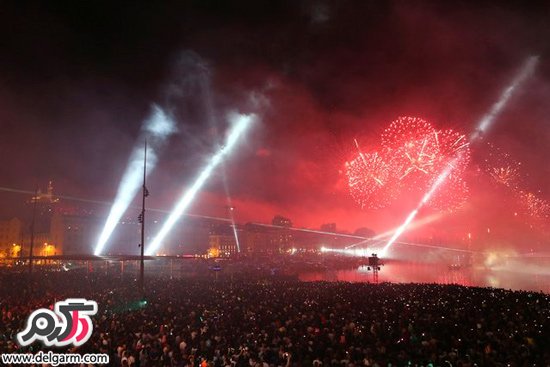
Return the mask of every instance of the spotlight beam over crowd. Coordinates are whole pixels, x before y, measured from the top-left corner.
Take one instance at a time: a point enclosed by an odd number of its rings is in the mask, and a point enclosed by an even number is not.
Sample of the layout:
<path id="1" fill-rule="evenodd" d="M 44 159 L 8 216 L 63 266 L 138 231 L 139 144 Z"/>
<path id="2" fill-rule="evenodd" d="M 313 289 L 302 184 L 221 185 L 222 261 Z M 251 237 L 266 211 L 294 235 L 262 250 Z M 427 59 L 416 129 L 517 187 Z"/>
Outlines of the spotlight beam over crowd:
<path id="1" fill-rule="evenodd" d="M 136 147 L 133 151 L 126 169 L 119 185 L 115 199 L 97 243 L 94 251 L 94 255 L 99 256 L 103 251 L 115 228 L 135 197 L 142 184 L 142 169 L 144 152 L 143 147 L 138 148 Z M 158 151 L 164 142 L 175 130 L 175 122 L 159 106 L 154 106 L 150 117 L 144 122 L 143 129 L 144 136 L 150 142 L 149 157 L 147 163 L 149 169 L 148 174 L 153 170 L 156 165 Z"/>
<path id="2" fill-rule="evenodd" d="M 473 134 L 471 135 L 469 143 L 472 144 L 487 132 L 509 101 L 513 94 L 525 81 L 534 71 L 538 61 L 538 56 L 531 56 L 525 62 L 518 73 L 507 87 L 501 94 L 499 100 L 494 104 L 490 110 L 480 121 Z M 434 193 L 448 177 L 451 173 L 458 158 L 456 157 L 449 162 L 428 191 L 417 206 L 407 217 L 401 226 L 395 232 L 388 242 L 383 248 L 380 255 L 385 256 L 388 250 L 407 228 L 423 206 L 428 202 Z"/>
<path id="3" fill-rule="evenodd" d="M 241 135 L 247 130 L 255 119 L 255 115 L 244 115 L 238 114 L 230 117 L 233 124 L 223 147 L 214 155 L 213 155 L 208 163 L 203 169 L 191 187 L 183 193 L 181 197 L 156 236 L 151 243 L 150 247 L 146 251 L 146 255 L 150 256 L 156 253 L 161 246 L 163 241 L 191 203 L 200 189 L 211 175 L 216 167 L 220 164 L 225 156 L 229 154 Z"/>

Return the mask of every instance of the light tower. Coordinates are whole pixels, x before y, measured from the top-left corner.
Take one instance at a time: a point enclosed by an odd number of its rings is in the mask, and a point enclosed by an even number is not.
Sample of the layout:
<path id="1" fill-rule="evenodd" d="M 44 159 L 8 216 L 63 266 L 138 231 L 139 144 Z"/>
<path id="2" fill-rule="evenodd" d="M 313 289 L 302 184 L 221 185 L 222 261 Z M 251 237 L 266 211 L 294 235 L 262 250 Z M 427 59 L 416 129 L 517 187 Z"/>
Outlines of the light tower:
<path id="1" fill-rule="evenodd" d="M 144 296 L 144 258 L 145 236 L 145 200 L 149 193 L 146 187 L 146 174 L 147 152 L 147 141 L 145 141 L 144 154 L 143 178 L 142 193 L 142 208 L 141 213 L 138 217 L 138 221 L 140 222 L 141 226 L 141 240 L 139 245 L 140 249 L 140 266 L 139 285 L 140 291 L 142 296 Z"/>

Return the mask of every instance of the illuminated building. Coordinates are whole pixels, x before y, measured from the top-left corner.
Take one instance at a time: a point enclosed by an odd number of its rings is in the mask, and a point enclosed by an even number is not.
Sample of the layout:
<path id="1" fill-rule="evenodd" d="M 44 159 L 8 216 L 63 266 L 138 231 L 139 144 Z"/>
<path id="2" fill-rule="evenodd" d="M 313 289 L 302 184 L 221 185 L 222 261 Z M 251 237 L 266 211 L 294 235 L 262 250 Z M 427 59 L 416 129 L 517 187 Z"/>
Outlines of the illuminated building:
<path id="1" fill-rule="evenodd" d="M 276 215 L 272 221 L 272 225 L 277 227 L 272 229 L 271 236 L 271 247 L 273 251 L 284 252 L 293 247 L 294 247 L 294 240 L 292 230 L 291 231 L 292 224 L 291 220 L 280 215 Z"/>
<path id="2" fill-rule="evenodd" d="M 266 254 L 282 253 L 294 247 L 294 235 L 292 229 L 292 222 L 287 218 L 278 215 L 273 218 L 271 226 L 267 226 L 253 223 L 248 223 L 244 226 L 244 230 L 242 235 L 243 251 L 251 253 L 268 253 Z"/>
<path id="3" fill-rule="evenodd" d="M 209 223 L 210 232 L 208 238 L 208 243 L 209 247 L 207 253 L 209 257 L 216 257 L 215 255 L 222 257 L 227 257 L 239 252 L 236 236 L 241 237 L 242 235 L 242 228 L 236 228 L 234 229 L 232 225 L 228 223 L 218 223 Z M 204 222 L 208 224 L 208 221 Z"/>
<path id="4" fill-rule="evenodd" d="M 244 227 L 244 234 L 242 237 L 243 251 L 250 253 L 265 253 L 270 252 L 270 237 L 271 228 L 264 226 L 252 223 L 247 223 Z"/>
<path id="5" fill-rule="evenodd" d="M 21 240 L 22 222 L 17 218 L 13 218 L 8 220 L 0 220 L 0 257 L 16 257 L 20 255 L 21 247 Z"/>
<path id="6" fill-rule="evenodd" d="M 28 202 L 34 212 L 34 233 L 33 256 L 46 256 L 80 254 L 88 254 L 92 253 L 93 242 L 97 240 L 97 234 L 100 229 L 98 218 L 94 217 L 91 211 L 81 208 L 66 206 L 54 193 L 53 183 L 50 181 L 45 192 L 39 190 Z M 30 250 L 32 221 L 29 217 L 29 223 L 25 226 L 26 230 L 21 235 L 21 256 L 29 256 Z"/>
<path id="7" fill-rule="evenodd" d="M 53 182 L 49 180 L 46 192 L 44 194 L 39 188 L 35 197 L 34 195 L 29 201 L 29 205 L 36 205 L 36 209 L 34 223 L 35 236 L 38 233 L 43 234 L 48 233 L 50 230 L 51 221 L 60 200 L 54 194 Z"/>
<path id="8" fill-rule="evenodd" d="M 54 204 L 59 202 L 59 198 L 56 197 L 53 192 L 53 182 L 49 180 L 47 189 L 45 193 L 42 193 L 42 190 L 40 189 L 37 190 L 37 195 L 32 197 L 30 200 L 31 203 L 38 202 L 36 203 L 49 204 Z M 51 208 L 48 210 L 51 211 Z"/>
<path id="9" fill-rule="evenodd" d="M 209 236 L 209 248 L 208 253 L 210 257 L 227 257 L 237 253 L 237 246 L 235 238 L 233 234 L 213 234 Z"/>
<path id="10" fill-rule="evenodd" d="M 25 226 L 26 231 L 23 231 L 21 241 L 22 248 L 21 253 L 22 256 L 29 256 L 30 252 L 31 235 L 31 231 L 34 231 L 34 240 L 33 255 L 41 256 L 43 251 L 39 248 L 40 244 L 46 243 L 51 244 L 55 243 L 51 239 L 51 228 L 52 220 L 60 200 L 54 194 L 53 182 L 49 181 L 45 192 L 38 188 L 36 195 L 32 197 L 28 202 L 33 211 L 34 223 L 27 226 Z"/>

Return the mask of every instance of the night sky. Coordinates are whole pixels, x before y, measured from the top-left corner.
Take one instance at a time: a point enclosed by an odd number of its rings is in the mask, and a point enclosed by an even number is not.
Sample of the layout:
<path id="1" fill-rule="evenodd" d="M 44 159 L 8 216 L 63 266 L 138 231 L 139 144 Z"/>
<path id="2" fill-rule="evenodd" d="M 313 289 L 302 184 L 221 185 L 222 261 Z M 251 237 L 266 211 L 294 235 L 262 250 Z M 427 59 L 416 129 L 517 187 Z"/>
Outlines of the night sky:
<path id="1" fill-rule="evenodd" d="M 486 138 L 522 162 L 523 186 L 550 201 L 550 166 L 548 156 L 550 141 L 550 70 L 549 66 L 550 6 L 543 2 L 391 1 L 316 1 L 74 2 L 3 2 L 0 14 L 0 186 L 30 191 L 52 179 L 58 194 L 111 202 L 151 103 L 171 103 L 178 120 L 178 132 L 170 137 L 150 178 L 150 207 L 169 209 L 185 185 L 189 185 L 226 132 L 228 111 L 257 112 L 260 119 L 224 165 L 227 181 L 238 221 L 268 222 L 276 214 L 288 215 L 296 225 L 317 228 L 323 223 L 334 222 L 344 231 L 368 226 L 378 233 L 400 224 L 412 208 L 407 203 L 382 210 L 361 210 L 349 195 L 342 169 L 354 150 L 354 138 L 368 149 L 386 126 L 400 115 L 423 117 L 439 128 L 455 128 L 469 135 L 529 55 L 540 56 L 535 74 L 517 91 Z M 438 225 L 464 232 L 492 225 L 509 226 L 500 209 L 503 199 L 491 190 L 491 204 L 473 205 L 489 186 L 471 173 L 472 197 L 468 212 L 451 215 Z M 226 198 L 221 170 L 216 171 L 191 209 L 191 213 L 226 216 Z M 0 191 L 0 217 L 25 216 L 27 196 Z M 521 245 L 522 232 L 509 237 Z M 108 207 L 98 206 L 97 215 L 105 215 Z M 476 171 L 475 159 L 470 170 Z"/>

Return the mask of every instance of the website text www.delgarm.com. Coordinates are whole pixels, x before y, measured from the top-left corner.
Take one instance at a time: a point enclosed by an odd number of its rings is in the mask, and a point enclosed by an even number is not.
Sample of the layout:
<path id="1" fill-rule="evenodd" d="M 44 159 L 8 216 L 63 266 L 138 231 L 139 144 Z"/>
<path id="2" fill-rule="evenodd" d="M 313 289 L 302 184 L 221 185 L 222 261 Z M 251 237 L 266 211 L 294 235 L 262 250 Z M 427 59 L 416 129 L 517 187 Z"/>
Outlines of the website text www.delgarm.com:
<path id="1" fill-rule="evenodd" d="M 18 364 L 49 364 L 53 366 L 57 366 L 65 364 L 109 364 L 109 354 L 83 354 L 83 355 L 71 353 L 55 353 L 51 351 L 45 352 L 40 351 L 35 354 L 19 354 L 15 353 L 9 354 L 1 354 L 1 360 L 3 365 Z"/>

